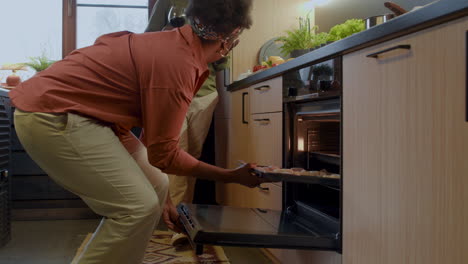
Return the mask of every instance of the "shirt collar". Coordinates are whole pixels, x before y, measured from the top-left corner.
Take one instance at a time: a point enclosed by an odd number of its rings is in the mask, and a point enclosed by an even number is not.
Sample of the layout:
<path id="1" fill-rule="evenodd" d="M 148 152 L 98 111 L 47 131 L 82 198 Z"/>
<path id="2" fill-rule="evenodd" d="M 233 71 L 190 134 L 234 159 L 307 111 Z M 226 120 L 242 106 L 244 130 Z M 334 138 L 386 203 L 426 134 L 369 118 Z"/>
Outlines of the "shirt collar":
<path id="1" fill-rule="evenodd" d="M 189 25 L 185 25 L 177 29 L 181 32 L 180 33 L 192 50 L 192 54 L 196 62 L 197 67 L 201 75 L 207 71 L 208 71 L 208 67 L 206 62 L 206 58 L 202 48 L 202 43 L 200 39 L 193 31 L 191 26 Z"/>

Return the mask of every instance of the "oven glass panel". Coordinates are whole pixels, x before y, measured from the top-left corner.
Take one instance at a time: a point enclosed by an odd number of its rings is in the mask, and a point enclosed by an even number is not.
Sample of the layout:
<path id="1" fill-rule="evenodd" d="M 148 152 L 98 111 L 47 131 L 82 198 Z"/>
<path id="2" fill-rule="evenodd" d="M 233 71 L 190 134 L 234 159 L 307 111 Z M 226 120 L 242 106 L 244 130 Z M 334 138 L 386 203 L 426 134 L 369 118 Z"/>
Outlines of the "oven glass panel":
<path id="1" fill-rule="evenodd" d="M 300 69 L 285 73 L 283 76 L 283 95 L 286 101 L 294 100 L 298 100 L 302 98 L 309 98 L 340 95 L 341 89 L 341 83 L 342 65 L 340 57 L 305 67 Z"/>
<path id="2" fill-rule="evenodd" d="M 339 113 L 327 113 L 325 114 L 305 114 L 297 115 L 296 121 L 297 127 L 296 149 L 295 150 L 296 155 L 294 160 L 298 167 L 308 170 L 326 170 L 333 173 L 339 173 L 340 153 L 340 124 Z"/>

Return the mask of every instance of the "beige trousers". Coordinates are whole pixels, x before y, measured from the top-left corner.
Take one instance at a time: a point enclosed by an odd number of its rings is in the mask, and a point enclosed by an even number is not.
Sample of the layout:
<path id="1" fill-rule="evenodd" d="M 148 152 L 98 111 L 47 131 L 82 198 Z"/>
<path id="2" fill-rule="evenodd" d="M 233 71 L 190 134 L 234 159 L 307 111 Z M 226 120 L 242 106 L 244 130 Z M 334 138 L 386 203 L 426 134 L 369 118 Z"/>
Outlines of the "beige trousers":
<path id="1" fill-rule="evenodd" d="M 216 91 L 203 97 L 194 97 L 191 103 L 181 130 L 179 146 L 195 158 L 200 158 L 204 142 L 209 131 L 210 126 L 215 108 L 218 101 L 218 94 Z M 172 202 L 175 206 L 181 202 L 192 203 L 196 178 L 192 177 L 173 175 L 169 175 L 169 190 Z"/>
<path id="2" fill-rule="evenodd" d="M 112 130 L 95 120 L 69 113 L 63 114 L 28 113 L 16 109 L 14 116 L 16 131 L 21 142 L 28 153 L 35 161 L 52 179 L 65 188 L 81 197 L 94 212 L 104 217 L 101 223 L 76 263 L 131 264 L 141 264 L 147 243 L 161 215 L 164 201 L 167 194 L 168 181 L 167 176 L 149 164 L 146 155 L 146 149 L 142 146 L 133 156 L 128 153 Z"/>

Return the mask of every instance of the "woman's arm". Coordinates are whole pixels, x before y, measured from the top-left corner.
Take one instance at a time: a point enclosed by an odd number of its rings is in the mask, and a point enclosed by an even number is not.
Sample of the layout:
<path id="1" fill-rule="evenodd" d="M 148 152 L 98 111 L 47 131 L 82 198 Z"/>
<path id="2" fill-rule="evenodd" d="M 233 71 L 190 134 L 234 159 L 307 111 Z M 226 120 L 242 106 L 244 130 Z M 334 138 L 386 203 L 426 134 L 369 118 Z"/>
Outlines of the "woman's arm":
<path id="1" fill-rule="evenodd" d="M 219 181 L 227 183 L 238 183 L 244 185 L 248 187 L 254 187 L 266 181 L 263 179 L 258 177 L 254 174 L 252 170 L 255 166 L 254 164 L 245 164 L 235 169 L 226 169 L 211 165 L 203 162 L 199 162 L 198 165 L 188 172 L 189 176 L 191 176 L 202 179 Z"/>

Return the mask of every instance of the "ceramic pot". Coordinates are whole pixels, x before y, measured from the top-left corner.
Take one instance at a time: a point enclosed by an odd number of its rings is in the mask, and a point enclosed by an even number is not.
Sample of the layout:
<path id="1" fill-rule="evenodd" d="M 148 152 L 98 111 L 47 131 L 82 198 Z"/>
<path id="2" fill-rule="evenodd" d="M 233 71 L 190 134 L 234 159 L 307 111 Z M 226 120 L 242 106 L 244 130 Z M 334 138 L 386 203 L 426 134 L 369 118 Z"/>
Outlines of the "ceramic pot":
<path id="1" fill-rule="evenodd" d="M 301 50 L 296 50 L 292 51 L 290 55 L 292 58 L 296 58 L 309 52 L 310 52 L 310 49 L 303 49 Z"/>

